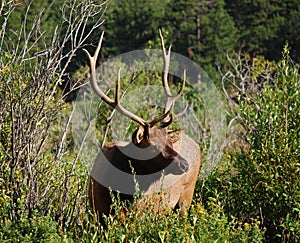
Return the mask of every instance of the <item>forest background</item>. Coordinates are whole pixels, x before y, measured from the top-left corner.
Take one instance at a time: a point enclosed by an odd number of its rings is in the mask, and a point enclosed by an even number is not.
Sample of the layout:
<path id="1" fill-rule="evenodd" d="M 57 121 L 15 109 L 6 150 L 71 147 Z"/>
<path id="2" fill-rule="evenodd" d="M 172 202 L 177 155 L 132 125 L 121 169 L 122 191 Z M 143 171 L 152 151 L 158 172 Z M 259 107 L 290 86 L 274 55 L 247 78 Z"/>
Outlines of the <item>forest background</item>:
<path id="1" fill-rule="evenodd" d="M 290 52 L 292 59 L 299 63 L 300 37 L 299 32 L 300 14 L 299 10 L 300 6 L 299 1 L 274 1 L 262 0 L 246 1 L 230 1 L 218 0 L 196 1 L 191 0 L 185 1 L 158 0 L 150 1 L 116 1 L 107 1 L 106 8 L 102 15 L 104 22 L 99 31 L 105 30 L 105 46 L 101 54 L 105 58 L 117 55 L 129 51 L 151 47 L 151 42 L 158 40 L 158 29 L 162 28 L 165 33 L 165 41 L 172 45 L 173 51 L 188 57 L 195 61 L 207 72 L 212 75 L 217 73 L 219 67 L 228 64 L 226 56 L 229 52 L 242 50 L 252 56 L 262 55 L 268 60 L 278 61 L 281 57 L 283 47 L 287 42 L 291 48 Z M 41 0 L 39 1 L 20 1 L 10 20 L 8 27 L 13 30 L 18 30 L 23 18 L 27 14 L 28 28 L 38 13 L 43 12 L 41 30 L 45 32 L 44 36 L 50 40 L 54 29 L 63 21 L 60 10 L 63 4 L 63 0 L 48 1 Z M 99 33 L 95 32 L 91 37 L 92 42 L 96 45 Z M 77 70 L 79 64 L 75 63 L 70 69 Z M 78 59 L 86 61 L 82 52 Z M 26 13 L 26 9 L 30 3 L 30 10 Z M 86 24 L 93 25 L 92 21 Z"/>

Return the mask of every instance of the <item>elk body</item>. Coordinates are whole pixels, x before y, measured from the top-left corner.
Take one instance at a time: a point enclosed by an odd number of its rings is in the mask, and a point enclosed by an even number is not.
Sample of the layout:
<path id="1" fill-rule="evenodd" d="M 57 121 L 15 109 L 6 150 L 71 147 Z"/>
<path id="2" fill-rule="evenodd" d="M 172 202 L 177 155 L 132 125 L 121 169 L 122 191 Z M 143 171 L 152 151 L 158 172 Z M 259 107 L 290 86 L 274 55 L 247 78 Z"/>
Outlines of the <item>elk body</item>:
<path id="1" fill-rule="evenodd" d="M 90 80 L 92 88 L 95 92 L 102 100 L 125 116 L 138 123 L 139 127 L 133 132 L 131 143 L 121 142 L 112 142 L 106 143 L 97 157 L 90 176 L 89 193 L 89 199 L 93 207 L 100 217 L 103 214 L 108 215 L 112 213 L 111 208 L 112 202 L 111 191 L 120 191 L 120 200 L 132 201 L 135 188 L 135 183 L 137 180 L 140 191 L 144 195 L 144 200 L 137 204 L 139 210 L 151 206 L 156 212 L 163 208 L 178 208 L 181 214 L 185 213 L 192 201 L 195 187 L 199 172 L 200 164 L 200 151 L 198 145 L 182 131 L 172 131 L 167 128 L 172 122 L 173 117 L 170 113 L 176 100 L 182 95 L 185 83 L 185 74 L 180 90 L 177 95 L 172 96 L 168 85 L 168 73 L 170 57 L 170 49 L 166 52 L 162 36 L 160 32 L 164 61 L 163 85 L 167 99 L 165 106 L 164 113 L 161 117 L 149 122 L 125 109 L 120 103 L 119 99 L 120 79 L 120 71 L 116 87 L 116 95 L 114 101 L 110 98 L 101 90 L 97 84 L 96 75 L 96 61 L 100 50 L 103 37 L 103 32 L 93 57 L 85 50 L 90 62 L 91 74 Z M 115 188 L 115 185 L 119 185 L 122 189 Z M 120 171 L 119 175 L 115 175 L 115 171 Z"/>

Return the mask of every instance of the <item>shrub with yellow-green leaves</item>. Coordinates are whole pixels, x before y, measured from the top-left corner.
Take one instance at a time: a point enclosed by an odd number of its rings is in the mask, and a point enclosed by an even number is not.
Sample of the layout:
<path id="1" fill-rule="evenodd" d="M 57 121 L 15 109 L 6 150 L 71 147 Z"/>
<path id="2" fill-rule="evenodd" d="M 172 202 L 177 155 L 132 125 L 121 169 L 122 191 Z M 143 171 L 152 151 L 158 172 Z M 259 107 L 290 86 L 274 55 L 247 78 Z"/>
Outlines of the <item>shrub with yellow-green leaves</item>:
<path id="1" fill-rule="evenodd" d="M 260 91 L 254 94 L 241 97 L 238 114 L 238 122 L 245 129 L 244 138 L 240 152 L 232 152 L 225 157 L 225 163 L 213 173 L 207 182 L 205 196 L 210 195 L 216 190 L 224 203 L 225 209 L 229 217 L 234 217 L 244 223 L 249 223 L 251 218 L 257 219 L 266 230 L 265 239 L 270 242 L 298 242 L 300 233 L 300 129 L 299 125 L 300 117 L 300 82 L 299 67 L 290 60 L 288 48 L 284 48 L 282 60 L 277 63 L 273 70 L 277 70 L 272 76 L 272 82 L 264 82 L 264 76 L 260 76 L 260 82 L 264 84 Z M 248 71 L 253 74 L 262 68 L 254 67 Z M 253 81 L 256 77 L 249 75 L 248 79 Z M 266 67 L 264 63 L 255 63 L 259 65 Z"/>

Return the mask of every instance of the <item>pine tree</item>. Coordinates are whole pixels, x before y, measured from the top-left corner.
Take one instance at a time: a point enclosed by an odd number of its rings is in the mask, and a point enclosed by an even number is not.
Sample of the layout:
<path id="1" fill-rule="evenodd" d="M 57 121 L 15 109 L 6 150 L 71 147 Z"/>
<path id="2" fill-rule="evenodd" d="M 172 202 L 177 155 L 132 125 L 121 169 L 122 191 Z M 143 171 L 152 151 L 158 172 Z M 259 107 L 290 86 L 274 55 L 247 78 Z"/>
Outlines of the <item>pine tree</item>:
<path id="1" fill-rule="evenodd" d="M 8 24 L 11 31 L 11 33 L 15 32 L 17 33 L 24 28 L 24 23 L 26 23 L 25 28 L 27 34 L 32 27 L 34 22 L 37 18 L 37 14 L 42 16 L 40 23 L 41 32 L 45 33 L 43 36 L 45 41 L 50 41 L 55 27 L 59 25 L 62 21 L 61 13 L 60 9 L 63 3 L 63 0 L 55 0 L 57 1 L 50 0 L 28 1 L 22 0 L 24 1 L 20 1 L 16 4 L 16 8 L 13 12 Z M 11 37 L 13 41 L 19 41 L 14 39 L 14 35 L 12 34 Z"/>
<path id="2" fill-rule="evenodd" d="M 105 37 L 106 41 L 106 50 L 111 54 L 115 54 L 130 51 L 137 49 L 145 48 L 148 41 L 154 39 L 158 34 L 158 29 L 163 25 L 166 7 L 168 0 L 154 0 L 150 1 L 142 0 L 133 0 L 129 1 L 125 0 L 113 0 L 108 3 L 107 10 L 104 16 L 105 20 L 104 27 L 106 33 Z"/>
<path id="3" fill-rule="evenodd" d="M 239 36 L 233 20 L 225 8 L 225 4 L 223 0 L 215 0 L 213 6 L 207 9 L 207 11 L 203 15 L 201 19 L 202 25 L 202 36 L 200 49 L 200 53 L 201 53 L 199 62 L 205 66 L 213 66 L 223 64 L 226 62 L 226 52 L 236 50 L 238 47 L 237 43 Z"/>
<path id="4" fill-rule="evenodd" d="M 228 10 L 233 17 L 238 28 L 241 34 L 241 37 L 239 43 L 244 46 L 246 51 L 253 55 L 263 55 L 269 59 L 280 60 L 282 48 L 287 41 L 292 48 L 292 57 L 299 61 L 300 41 L 300 1 L 296 0 L 255 0 L 251 1 L 247 0 L 226 0 L 226 5 Z"/>
<path id="5" fill-rule="evenodd" d="M 198 63 L 211 75 L 215 76 L 216 72 L 216 65 L 220 65 L 226 63 L 226 51 L 237 49 L 238 34 L 232 18 L 225 8 L 225 4 L 223 0 L 205 1 L 201 0 L 196 2 L 192 0 L 185 1 L 181 0 L 173 0 L 170 5 L 171 13 L 169 16 L 169 20 L 171 27 L 171 36 L 173 39 L 175 51 L 187 56 Z"/>

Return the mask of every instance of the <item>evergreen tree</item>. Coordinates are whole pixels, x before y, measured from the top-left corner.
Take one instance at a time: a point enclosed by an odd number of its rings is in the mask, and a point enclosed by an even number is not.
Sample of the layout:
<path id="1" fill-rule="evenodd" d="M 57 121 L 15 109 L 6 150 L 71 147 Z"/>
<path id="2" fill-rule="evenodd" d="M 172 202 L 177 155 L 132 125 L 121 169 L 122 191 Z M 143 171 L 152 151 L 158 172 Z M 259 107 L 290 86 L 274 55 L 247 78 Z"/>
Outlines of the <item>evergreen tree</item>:
<path id="1" fill-rule="evenodd" d="M 164 24 L 164 20 L 167 0 L 154 0 L 150 1 L 142 0 L 133 0 L 129 1 L 125 0 L 113 0 L 108 3 L 107 11 L 104 16 L 105 19 L 104 28 L 106 32 L 105 39 L 105 50 L 109 52 L 109 54 L 114 54 L 121 53 L 138 49 L 145 48 L 148 41 L 154 39 L 158 34 L 158 29 Z"/>
<path id="2" fill-rule="evenodd" d="M 238 33 L 233 20 L 225 8 L 224 0 L 215 0 L 213 6 L 206 9 L 206 12 L 202 15 L 201 19 L 202 25 L 201 30 L 202 36 L 201 41 L 199 63 L 208 68 L 209 69 L 218 65 L 225 64 L 227 60 L 226 59 L 226 52 L 235 50 L 238 48 L 237 41 L 239 38 Z"/>
<path id="3" fill-rule="evenodd" d="M 292 50 L 292 57 L 299 61 L 300 41 L 300 30 L 299 26 L 300 20 L 300 1 L 296 0 L 255 0 L 251 1 L 247 0 L 226 0 L 228 10 L 234 18 L 235 21 L 241 34 L 240 43 L 244 46 L 246 51 L 253 55 L 263 55 L 269 59 L 273 59 L 278 60 L 281 56 L 281 51 L 286 41 L 288 41 Z"/>
<path id="4" fill-rule="evenodd" d="M 174 0 L 169 3 L 167 14 L 167 23 L 165 27 L 169 30 L 171 39 L 170 40 L 173 44 L 173 50 L 177 52 L 190 57 L 191 58 L 195 58 L 195 55 L 199 55 L 200 51 L 199 44 L 201 36 L 200 24 L 200 15 L 202 14 L 205 4 L 200 3 L 203 1 L 198 1 L 188 0 L 184 1 L 180 0 Z"/>
<path id="5" fill-rule="evenodd" d="M 225 4 L 223 0 L 205 1 L 201 0 L 196 2 L 192 0 L 185 1 L 181 0 L 173 0 L 170 6 L 171 9 L 169 17 L 169 21 L 171 26 L 171 36 L 173 40 L 175 51 L 188 56 L 201 65 L 210 75 L 215 76 L 216 72 L 216 65 L 224 64 L 226 61 L 225 55 L 226 51 L 237 49 L 237 41 L 238 37 L 236 28 L 233 20 L 225 8 Z"/>
<path id="6" fill-rule="evenodd" d="M 32 27 L 34 22 L 37 18 L 37 15 L 43 15 L 40 24 L 41 32 L 44 32 L 44 41 L 49 41 L 52 37 L 53 32 L 56 26 L 61 25 L 62 19 L 60 8 L 62 7 L 64 0 L 50 0 L 28 1 L 23 0 L 18 2 L 15 7 L 16 8 L 13 12 L 8 24 L 11 31 L 10 33 L 17 33 L 24 27 L 24 23 L 26 23 L 25 28 L 27 34 Z M 13 41 L 18 41 L 13 34 L 9 37 L 11 37 Z"/>

